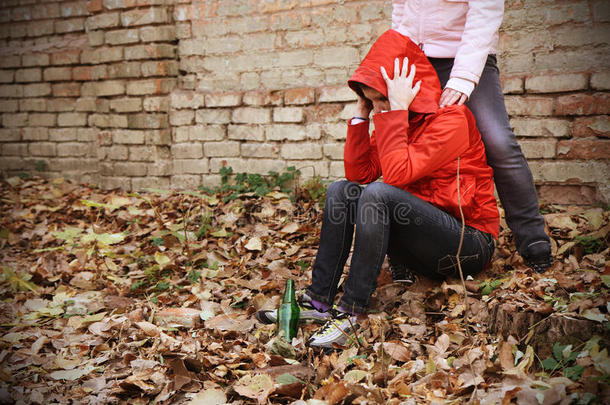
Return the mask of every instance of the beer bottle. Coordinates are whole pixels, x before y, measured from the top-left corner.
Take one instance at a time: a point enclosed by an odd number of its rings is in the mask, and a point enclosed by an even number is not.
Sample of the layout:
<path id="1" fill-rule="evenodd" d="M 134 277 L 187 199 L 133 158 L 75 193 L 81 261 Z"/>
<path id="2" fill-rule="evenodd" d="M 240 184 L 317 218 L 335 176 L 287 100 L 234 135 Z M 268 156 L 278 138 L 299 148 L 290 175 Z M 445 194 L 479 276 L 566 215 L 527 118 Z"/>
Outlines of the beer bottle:
<path id="1" fill-rule="evenodd" d="M 289 343 L 297 335 L 299 316 L 299 308 L 296 301 L 295 292 L 294 281 L 289 278 L 286 282 L 285 292 L 277 312 L 278 333 L 284 330 L 284 337 Z"/>

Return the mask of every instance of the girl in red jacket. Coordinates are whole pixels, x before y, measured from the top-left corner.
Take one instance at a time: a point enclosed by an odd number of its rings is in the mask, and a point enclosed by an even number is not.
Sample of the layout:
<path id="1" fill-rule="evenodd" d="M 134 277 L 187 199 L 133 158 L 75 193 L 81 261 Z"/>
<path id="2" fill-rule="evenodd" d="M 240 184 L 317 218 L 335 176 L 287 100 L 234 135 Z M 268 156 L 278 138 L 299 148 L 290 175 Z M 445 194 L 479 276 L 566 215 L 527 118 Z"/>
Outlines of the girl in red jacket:
<path id="1" fill-rule="evenodd" d="M 439 110 L 440 84 L 434 69 L 418 46 L 408 38 L 395 31 L 388 31 L 377 40 L 348 83 L 359 96 L 358 116 L 350 120 L 344 154 L 346 180 L 331 183 L 327 191 L 319 248 L 313 269 L 312 282 L 300 299 L 301 318 L 327 322 L 307 343 L 312 347 L 328 348 L 346 344 L 357 323 L 356 316 L 366 312 L 386 253 L 408 264 L 409 268 L 430 277 L 441 278 L 458 275 L 457 258 L 458 246 L 463 235 L 459 259 L 465 276 L 483 270 L 490 262 L 499 228 L 499 216 L 493 192 L 492 170 L 487 165 L 482 142 L 471 113 L 465 106 L 454 105 Z M 349 272 L 344 284 L 344 292 L 337 307 L 333 306 L 340 278 L 352 245 L 355 227 L 354 248 Z M 276 319 L 275 311 L 257 312 L 257 318 L 265 323 Z M 372 111 L 375 130 L 369 135 L 369 116 Z M 384 182 L 374 182 L 382 176 Z M 465 223 L 462 228 L 462 213 Z"/>

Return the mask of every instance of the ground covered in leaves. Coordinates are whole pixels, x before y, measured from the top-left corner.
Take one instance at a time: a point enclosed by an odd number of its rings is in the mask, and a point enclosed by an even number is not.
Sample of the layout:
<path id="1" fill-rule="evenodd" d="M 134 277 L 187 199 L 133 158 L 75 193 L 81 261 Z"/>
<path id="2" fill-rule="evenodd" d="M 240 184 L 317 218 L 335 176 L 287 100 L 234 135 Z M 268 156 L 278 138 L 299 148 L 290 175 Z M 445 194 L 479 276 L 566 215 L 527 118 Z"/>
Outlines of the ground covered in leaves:
<path id="1" fill-rule="evenodd" d="M 185 192 L 154 190 L 137 194 L 102 190 L 61 180 L 11 178 L 0 183 L 0 403 L 171 404 L 369 404 L 472 403 L 491 404 L 610 404 L 609 313 L 610 266 L 608 259 L 609 212 L 601 208 L 543 206 L 557 263 L 543 276 L 530 272 L 516 253 L 504 223 L 492 268 L 470 281 L 449 280 L 441 284 L 422 279 L 409 289 L 392 283 L 384 269 L 372 310 L 353 345 L 330 354 L 315 353 L 302 344 L 318 325 L 303 325 L 292 346 L 274 338 L 274 325 L 260 325 L 252 315 L 258 309 L 276 307 L 286 278 L 295 279 L 298 287 L 307 286 L 318 242 L 321 219 L 319 184 L 298 188 L 290 194 L 276 190 L 239 188 Z"/>

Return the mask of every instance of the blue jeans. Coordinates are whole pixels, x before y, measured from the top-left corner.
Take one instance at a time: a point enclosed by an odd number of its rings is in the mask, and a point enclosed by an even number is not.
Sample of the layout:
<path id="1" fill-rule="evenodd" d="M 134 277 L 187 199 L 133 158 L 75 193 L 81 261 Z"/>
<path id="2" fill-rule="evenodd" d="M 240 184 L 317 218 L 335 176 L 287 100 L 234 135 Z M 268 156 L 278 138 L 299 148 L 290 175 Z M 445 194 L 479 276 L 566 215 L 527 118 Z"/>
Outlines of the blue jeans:
<path id="1" fill-rule="evenodd" d="M 313 267 L 312 282 L 306 291 L 311 298 L 332 306 L 337 292 L 338 284 L 351 248 L 355 229 L 355 238 L 352 259 L 339 306 L 353 313 L 364 313 L 369 306 L 371 295 L 377 287 L 377 278 L 387 252 L 393 260 L 400 260 L 412 270 L 426 276 L 440 279 L 458 274 L 456 255 L 461 233 L 461 221 L 408 192 L 384 183 L 377 182 L 364 186 L 343 179 L 328 186 L 318 252 Z M 464 276 L 477 273 L 485 268 L 491 260 L 495 246 L 493 236 L 466 225 L 460 259 Z"/>
<path id="2" fill-rule="evenodd" d="M 498 195 L 505 210 L 506 221 L 513 233 L 518 251 L 522 256 L 528 253 L 529 246 L 538 243 L 546 243 L 550 247 L 550 240 L 544 229 L 545 222 L 539 211 L 538 199 L 531 172 L 520 147 L 511 128 L 505 106 L 495 55 L 489 55 L 478 85 L 474 90 L 466 104 L 471 110 L 475 118 L 485 146 L 487 161 L 494 171 L 494 179 Z M 429 58 L 439 77 L 443 89 L 447 82 L 454 62 L 454 58 Z"/>

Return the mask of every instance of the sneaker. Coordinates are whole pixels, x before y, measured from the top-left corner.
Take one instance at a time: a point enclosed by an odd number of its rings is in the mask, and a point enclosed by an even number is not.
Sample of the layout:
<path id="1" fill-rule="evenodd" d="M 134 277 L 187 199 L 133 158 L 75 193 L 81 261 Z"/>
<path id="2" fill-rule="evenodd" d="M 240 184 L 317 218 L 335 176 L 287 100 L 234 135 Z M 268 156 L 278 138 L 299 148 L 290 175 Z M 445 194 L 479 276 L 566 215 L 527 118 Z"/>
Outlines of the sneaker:
<path id="1" fill-rule="evenodd" d="M 311 336 L 307 343 L 308 346 L 316 348 L 327 349 L 332 349 L 338 346 L 344 346 L 355 340 L 354 332 L 358 327 L 356 316 L 341 311 L 337 309 L 332 309 L 332 315 L 326 322 L 321 329 Z"/>
<path id="2" fill-rule="evenodd" d="M 527 252 L 523 256 L 523 258 L 527 266 L 528 266 L 538 273 L 544 273 L 553 263 L 553 259 L 551 255 L 551 251 L 549 242 L 544 241 L 538 241 L 540 242 L 535 242 L 528 245 Z"/>
<path id="3" fill-rule="evenodd" d="M 399 263 L 393 263 L 391 259 L 389 259 L 390 271 L 392 278 L 393 282 L 398 283 L 403 283 L 409 286 L 416 282 L 416 276 L 408 269 L 406 265 Z"/>
<path id="4" fill-rule="evenodd" d="M 312 299 L 304 292 L 298 296 L 297 301 L 299 308 L 299 322 L 310 321 L 324 323 L 329 317 L 329 312 L 318 311 L 312 304 Z M 261 310 L 256 312 L 255 316 L 258 321 L 264 324 L 273 324 L 277 322 L 277 309 L 272 310 Z"/>

